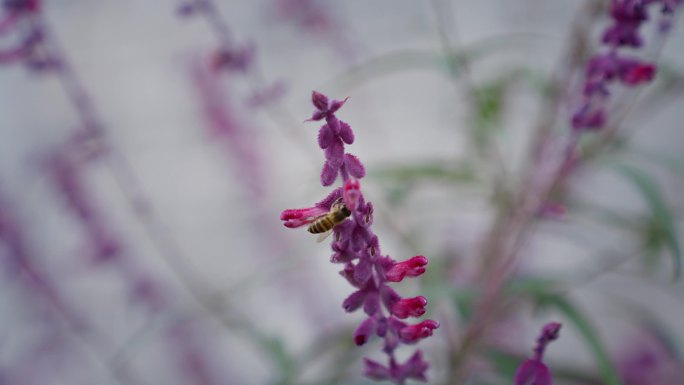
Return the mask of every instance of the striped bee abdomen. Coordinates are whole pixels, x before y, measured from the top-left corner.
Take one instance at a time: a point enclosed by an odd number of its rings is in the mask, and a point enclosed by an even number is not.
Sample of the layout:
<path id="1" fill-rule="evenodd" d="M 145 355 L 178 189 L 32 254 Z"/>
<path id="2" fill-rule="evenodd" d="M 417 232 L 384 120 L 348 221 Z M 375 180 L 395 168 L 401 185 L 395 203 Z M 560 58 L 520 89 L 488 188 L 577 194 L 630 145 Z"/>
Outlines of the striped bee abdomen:
<path id="1" fill-rule="evenodd" d="M 331 214 L 327 214 L 318 219 L 309 225 L 308 230 L 309 232 L 315 234 L 323 233 L 330 230 L 334 227 L 335 223 L 334 222 Z"/>
<path id="2" fill-rule="evenodd" d="M 321 216 L 315 220 L 309 225 L 308 230 L 310 233 L 317 234 L 324 233 L 331 230 L 338 224 L 342 223 L 345 219 L 351 215 L 351 211 L 340 201 L 332 205 L 330 212 Z"/>

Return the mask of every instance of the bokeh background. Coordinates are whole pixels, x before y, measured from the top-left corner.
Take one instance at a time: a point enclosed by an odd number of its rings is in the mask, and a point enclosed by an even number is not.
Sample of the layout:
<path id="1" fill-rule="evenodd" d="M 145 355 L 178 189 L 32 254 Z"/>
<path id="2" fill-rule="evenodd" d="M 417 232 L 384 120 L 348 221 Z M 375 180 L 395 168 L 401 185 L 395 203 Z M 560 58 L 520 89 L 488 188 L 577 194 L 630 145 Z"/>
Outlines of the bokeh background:
<path id="1" fill-rule="evenodd" d="M 496 185 L 518 186 L 525 168 L 533 129 L 543 106 L 545 81 L 562 61 L 574 17 L 584 2 L 525 0 L 491 1 L 344 1 L 215 1 L 235 43 L 253 47 L 256 71 L 211 73 L 207 68 L 220 43 L 202 16 L 180 16 L 177 1 L 45 1 L 42 12 L 51 32 L 88 92 L 106 134 L 88 144 L 108 154 L 93 160 L 67 146 L 83 123 L 56 76 L 9 64 L 0 66 L 0 217 L 22 237 L 22 263 L 12 261 L 16 252 L 6 242 L 0 248 L 0 384 L 369 384 L 362 376 L 361 356 L 379 356 L 379 343 L 353 348 L 350 335 L 363 316 L 344 313 L 341 303 L 352 290 L 329 261 L 330 247 L 302 229 L 288 230 L 278 221 L 282 209 L 311 206 L 329 192 L 318 183 L 323 156 L 316 143 L 318 123 L 310 122 L 312 89 L 339 99 L 351 97 L 338 115 L 355 129 L 356 142 L 347 149 L 363 161 L 369 174 L 362 182 L 363 194 L 376 205 L 375 228 L 386 253 L 399 260 L 419 254 L 429 257 L 432 266 L 425 277 L 396 285 L 403 296 L 426 295 L 430 316 L 443 326 L 420 345 L 431 362 L 430 383 L 450 383 L 448 353 L 467 324 L 467 294 L 482 283 L 474 280 L 483 239 L 495 218 Z M 553 290 L 573 302 L 616 368 L 641 368 L 639 373 L 665 373 L 662 382 L 637 382 L 620 371 L 624 384 L 682 384 L 681 349 L 684 338 L 684 285 L 671 279 L 676 251 L 672 242 L 658 243 L 660 231 L 651 232 L 653 199 L 664 204 L 678 244 L 684 180 L 682 86 L 684 28 L 675 24 L 658 59 L 662 77 L 643 92 L 628 97 L 639 98 L 620 127 L 619 145 L 594 161 L 568 181 L 564 214 L 539 221 L 525 243 L 516 270 L 520 282 L 554 282 Z M 582 328 L 561 310 L 522 301 L 486 334 L 489 342 L 507 352 L 512 366 L 530 352 L 540 326 L 551 319 L 565 323 L 561 339 L 548 349 L 550 366 L 570 375 L 556 379 L 560 383 L 601 383 L 601 368 Z M 510 370 L 482 358 L 472 363 L 477 374 L 468 383 L 511 383 Z M 640 168 L 656 186 L 659 198 L 650 197 L 614 169 L 624 163 Z M 231 119 L 223 132 L 208 119 L 207 104 L 216 103 Z M 80 217 L 74 214 L 73 189 L 79 190 L 92 212 Z M 589 32 L 594 50 L 607 17 L 600 14 Z M 569 113 L 565 107 L 559 113 L 558 136 L 567 136 Z M 487 95 L 487 103 L 474 104 L 469 94 L 474 88 Z M 71 171 L 79 187 L 65 188 L 63 178 Z M 656 246 L 643 247 L 650 233 Z M 8 47 L 15 36 L 0 39 Z"/>

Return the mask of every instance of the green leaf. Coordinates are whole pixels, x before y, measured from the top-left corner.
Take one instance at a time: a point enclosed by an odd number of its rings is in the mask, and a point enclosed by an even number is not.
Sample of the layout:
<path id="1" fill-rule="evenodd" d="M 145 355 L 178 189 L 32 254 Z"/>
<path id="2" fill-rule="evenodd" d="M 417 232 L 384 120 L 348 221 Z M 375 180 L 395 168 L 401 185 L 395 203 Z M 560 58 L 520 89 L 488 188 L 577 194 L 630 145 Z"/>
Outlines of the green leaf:
<path id="1" fill-rule="evenodd" d="M 280 378 L 277 383 L 283 385 L 294 384 L 293 379 L 294 379 L 297 368 L 296 362 L 288 352 L 280 338 L 263 336 L 259 337 L 263 350 L 268 354 L 271 361 L 275 363 L 279 370 Z"/>
<path id="2" fill-rule="evenodd" d="M 623 385 L 596 331 L 589 321 L 585 318 L 580 310 L 569 300 L 557 294 L 546 294 L 537 299 L 541 305 L 552 307 L 564 314 L 567 319 L 572 322 L 583 337 L 586 344 L 592 352 L 601 377 L 606 385 Z"/>
<path id="3" fill-rule="evenodd" d="M 527 357 L 516 355 L 493 349 L 490 349 L 485 353 L 489 360 L 493 363 L 497 373 L 503 377 L 509 379 L 513 379 L 517 371 L 517 369 L 526 358 Z"/>
<path id="4" fill-rule="evenodd" d="M 618 171 L 630 181 L 639 191 L 651 210 L 653 216 L 653 220 L 648 229 L 648 246 L 653 247 L 657 247 L 657 242 L 662 241 L 668 248 L 673 261 L 673 279 L 677 281 L 681 272 L 681 262 L 682 254 L 680 245 L 678 241 L 676 223 L 655 180 L 646 173 L 636 168 L 622 164 L 617 167 Z"/>
<path id="5" fill-rule="evenodd" d="M 331 88 L 340 90 L 340 92 L 345 93 L 372 80 L 385 76 L 408 71 L 421 70 L 441 71 L 446 72 L 448 76 L 455 78 L 461 75 L 463 63 L 466 58 L 470 64 L 491 54 L 504 50 L 516 49 L 521 44 L 529 43 L 530 34 L 512 34 L 484 38 L 459 51 L 452 50 L 446 53 L 434 50 L 408 49 L 402 49 L 378 55 L 364 62 L 349 69 L 345 72 L 331 80 L 326 86 L 322 87 L 326 89 Z"/>
<path id="6" fill-rule="evenodd" d="M 438 179 L 447 180 L 453 182 L 469 182 L 475 180 L 475 174 L 471 166 L 464 164 L 458 164 L 454 165 L 453 163 L 438 161 L 406 165 L 375 168 L 375 170 L 369 173 L 369 177 L 388 179 L 393 179 L 402 182 L 408 182 L 420 179 Z"/>
<path id="7" fill-rule="evenodd" d="M 471 137 L 474 144 L 481 151 L 489 147 L 492 136 L 500 131 L 503 111 L 505 91 L 510 83 L 510 79 L 506 77 L 489 82 L 474 91 L 475 101 L 475 113 L 471 131 Z"/>
<path id="8" fill-rule="evenodd" d="M 684 157 L 680 156 L 653 150 L 639 148 L 634 146 L 629 146 L 625 149 L 629 151 L 629 155 L 635 155 L 635 156 L 666 168 L 675 176 L 682 178 L 684 178 Z"/>
<path id="9" fill-rule="evenodd" d="M 452 297 L 454 304 L 457 308 L 461 316 L 466 320 L 471 320 L 473 315 L 474 307 L 480 295 L 474 290 L 470 290 L 462 289 L 462 290 L 452 293 Z"/>
<path id="10" fill-rule="evenodd" d="M 371 80 L 398 73 L 415 70 L 433 70 L 439 67 L 440 59 L 440 55 L 433 51 L 423 50 L 413 50 L 405 49 L 379 55 L 370 59 L 365 62 L 351 68 L 331 81 L 330 87 L 339 89 L 343 92 L 348 92 L 366 83 Z"/>

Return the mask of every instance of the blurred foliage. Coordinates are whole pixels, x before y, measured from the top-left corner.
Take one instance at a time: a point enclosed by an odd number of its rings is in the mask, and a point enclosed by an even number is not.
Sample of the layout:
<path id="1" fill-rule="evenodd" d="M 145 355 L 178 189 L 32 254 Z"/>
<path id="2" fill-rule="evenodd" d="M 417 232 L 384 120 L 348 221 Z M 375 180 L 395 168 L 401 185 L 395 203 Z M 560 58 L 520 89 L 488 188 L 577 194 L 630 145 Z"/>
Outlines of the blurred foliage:
<path id="1" fill-rule="evenodd" d="M 646 224 L 644 231 L 644 243 L 648 254 L 659 255 L 665 249 L 667 249 L 672 258 L 673 268 L 673 279 L 677 280 L 681 273 L 681 263 L 682 253 L 678 238 L 678 232 L 676 227 L 676 223 L 660 189 L 656 181 L 650 175 L 639 169 L 634 167 L 622 164 L 617 166 L 617 171 L 627 179 L 637 190 L 646 202 L 651 211 L 651 215 Z"/>
<path id="2" fill-rule="evenodd" d="M 500 36 L 488 37 L 475 42 L 468 47 L 460 51 L 452 50 L 448 52 L 420 49 L 405 49 L 379 54 L 357 65 L 353 66 L 331 80 L 327 86 L 338 90 L 342 93 L 347 93 L 375 79 L 408 71 L 421 70 L 433 71 L 437 70 L 445 73 L 451 78 L 459 78 L 463 72 L 463 63 L 481 60 L 493 54 L 506 50 L 516 49 L 521 44 L 530 44 L 525 39 L 534 35 L 526 34 L 509 34 Z"/>

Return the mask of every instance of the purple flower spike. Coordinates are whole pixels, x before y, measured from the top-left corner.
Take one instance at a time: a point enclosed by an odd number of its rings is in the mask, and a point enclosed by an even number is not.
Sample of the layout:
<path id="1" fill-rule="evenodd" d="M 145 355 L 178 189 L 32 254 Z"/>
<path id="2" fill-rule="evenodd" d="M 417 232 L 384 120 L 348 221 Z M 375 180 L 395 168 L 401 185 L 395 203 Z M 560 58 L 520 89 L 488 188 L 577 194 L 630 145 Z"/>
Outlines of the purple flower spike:
<path id="1" fill-rule="evenodd" d="M 634 49 L 640 47 L 645 43 L 639 33 L 642 24 L 648 20 L 648 7 L 653 4 L 660 4 L 663 17 L 660 25 L 669 24 L 674 8 L 683 2 L 677 0 L 613 0 L 610 13 L 613 23 L 603 33 L 602 41 L 607 47 L 607 51 L 593 56 L 587 64 L 583 88 L 583 98 L 572 117 L 572 125 L 575 130 L 596 130 L 602 128 L 607 122 L 606 108 L 610 93 L 610 86 L 617 82 L 627 86 L 638 86 L 652 81 L 656 72 L 656 65 L 622 53 L 626 49 Z"/>
<path id="2" fill-rule="evenodd" d="M 345 152 L 345 146 L 354 142 L 355 137 L 350 125 L 338 119 L 335 114 L 348 100 L 330 100 L 326 95 L 313 91 L 312 102 L 316 109 L 310 120 L 316 121 L 325 119 L 325 123 L 318 131 L 318 146 L 324 150 L 325 160 L 321 173 L 321 185 L 328 186 L 334 184 L 339 175 L 342 180 L 342 187 L 335 189 L 327 198 L 310 208 L 286 210 L 280 215 L 286 227 L 297 227 L 308 223 L 342 203 L 349 213 L 345 219 L 333 226 L 334 235 L 331 247 L 332 251 L 331 262 L 344 264 L 340 273 L 356 290 L 345 299 L 342 306 L 347 313 L 362 309 L 367 316 L 354 332 L 353 340 L 356 345 L 364 345 L 375 336 L 384 340 L 383 352 L 388 355 L 388 365 L 383 365 L 373 360 L 365 359 L 365 376 L 378 380 L 389 380 L 397 384 L 404 384 L 407 379 L 427 381 L 426 372 L 429 366 L 420 351 L 416 351 L 405 363 L 400 364 L 396 361 L 394 352 L 401 344 L 412 345 L 432 335 L 439 326 L 437 321 L 427 320 L 411 325 L 399 320 L 411 317 L 420 317 L 426 313 L 427 298 L 421 296 L 403 298 L 389 286 L 389 282 L 399 282 L 406 277 L 417 277 L 425 272 L 428 259 L 422 256 L 416 256 L 400 263 L 387 256 L 382 255 L 378 238 L 372 231 L 374 206 L 364 198 L 359 180 L 365 176 L 366 172 L 364 165 L 355 155 Z"/>
<path id="3" fill-rule="evenodd" d="M 552 385 L 552 379 L 551 374 L 548 368 L 543 362 L 543 355 L 547 345 L 558 338 L 561 324 L 556 322 L 551 322 L 544 326 L 540 335 L 537 340 L 537 343 L 534 349 L 534 357 L 525 361 L 518 369 L 514 381 L 515 385 Z"/>

